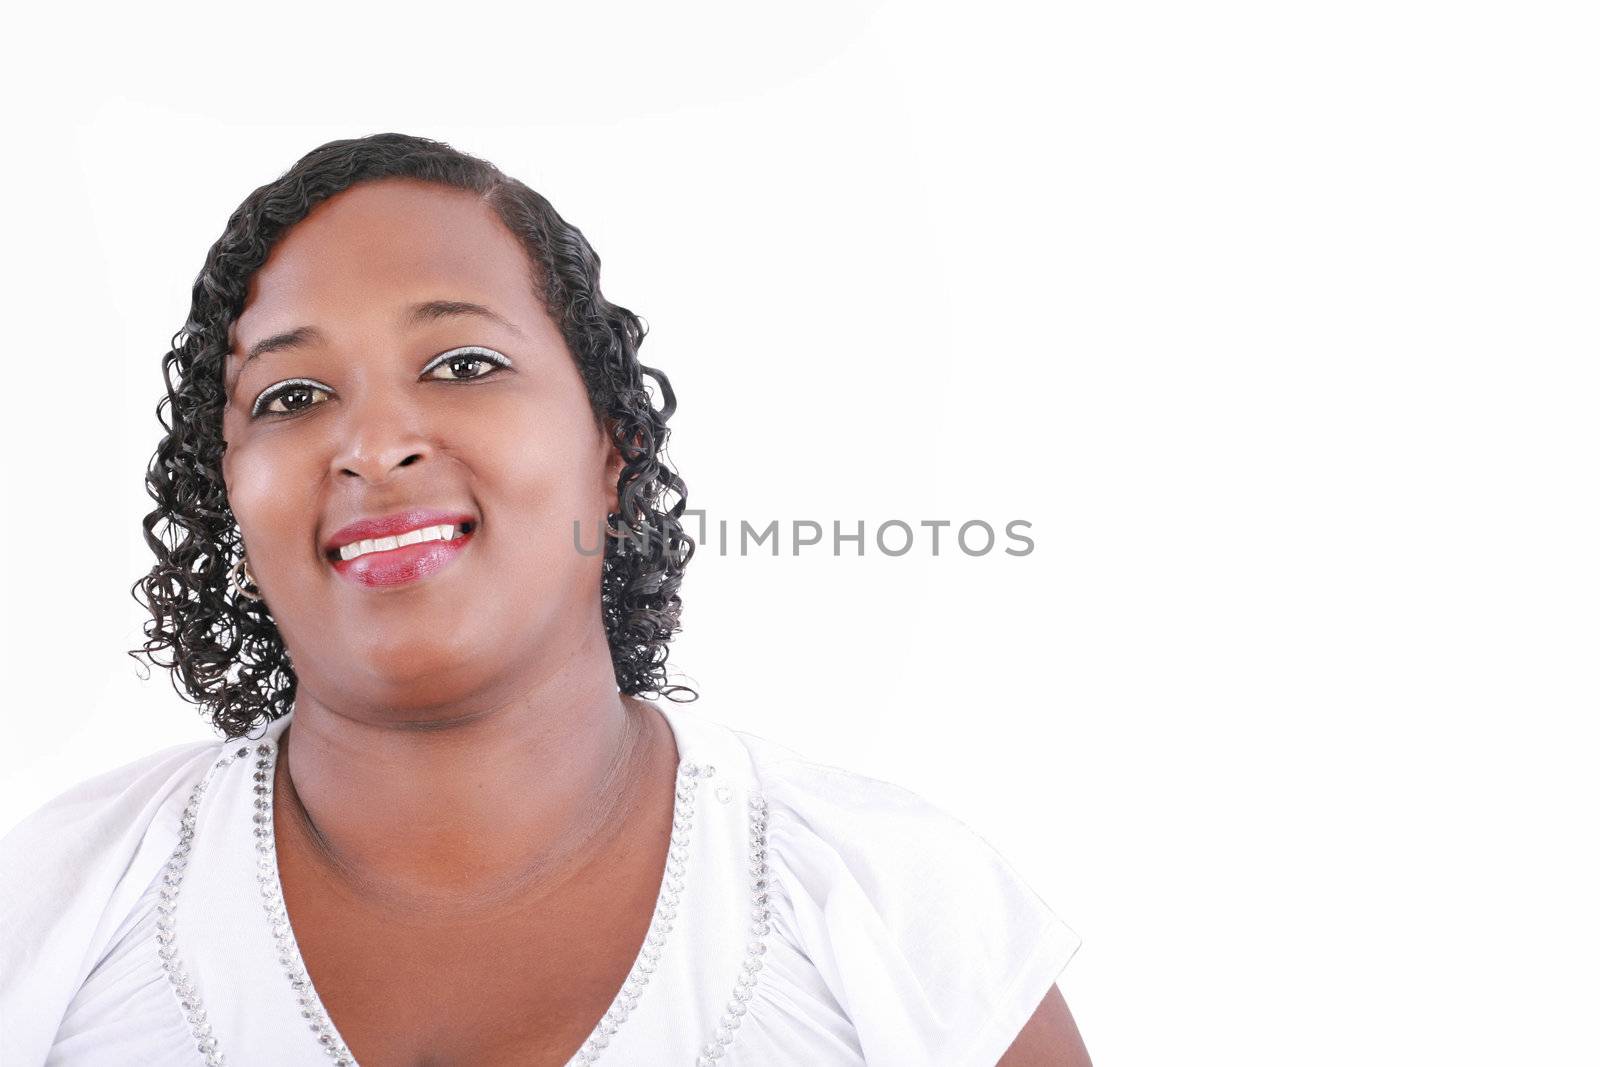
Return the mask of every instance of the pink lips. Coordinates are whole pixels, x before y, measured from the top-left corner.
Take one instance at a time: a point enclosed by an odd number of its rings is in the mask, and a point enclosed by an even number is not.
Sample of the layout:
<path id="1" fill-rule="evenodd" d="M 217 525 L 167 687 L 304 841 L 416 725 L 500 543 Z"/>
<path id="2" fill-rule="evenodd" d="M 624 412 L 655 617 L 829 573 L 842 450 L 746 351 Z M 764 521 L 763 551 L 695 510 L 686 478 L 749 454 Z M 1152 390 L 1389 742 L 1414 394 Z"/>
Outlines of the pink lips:
<path id="1" fill-rule="evenodd" d="M 324 543 L 324 551 L 337 574 L 366 587 L 390 587 L 415 581 L 438 571 L 453 561 L 477 534 L 477 521 L 470 513 L 420 508 L 415 508 L 389 515 L 362 519 L 342 527 Z M 355 541 L 392 537 L 421 528 L 440 525 L 465 527 L 465 532 L 447 541 L 433 540 L 365 554 L 350 560 L 340 559 L 339 548 Z"/>

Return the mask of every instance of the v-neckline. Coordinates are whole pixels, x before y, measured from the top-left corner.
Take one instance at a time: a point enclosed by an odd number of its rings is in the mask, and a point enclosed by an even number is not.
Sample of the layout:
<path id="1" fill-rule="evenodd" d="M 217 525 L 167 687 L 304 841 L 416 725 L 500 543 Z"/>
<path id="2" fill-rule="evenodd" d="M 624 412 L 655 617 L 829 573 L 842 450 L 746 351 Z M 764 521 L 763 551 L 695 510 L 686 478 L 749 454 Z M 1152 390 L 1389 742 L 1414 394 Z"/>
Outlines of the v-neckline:
<path id="1" fill-rule="evenodd" d="M 316 1041 L 336 1067 L 360 1067 L 329 1014 L 307 970 L 284 902 L 274 829 L 275 807 L 274 786 L 280 739 L 291 723 L 292 711 L 272 722 L 263 737 L 251 746 L 255 816 L 253 821 L 257 859 L 257 879 L 263 908 L 278 950 L 282 976 L 292 989 Z M 620 1027 L 625 1023 L 648 982 L 672 928 L 683 888 L 701 767 L 688 758 L 682 728 L 665 709 L 656 708 L 668 724 L 678 755 L 671 836 L 665 865 L 658 886 L 650 924 L 623 983 L 613 995 L 608 1008 L 568 1060 L 567 1067 L 596 1062 Z"/>

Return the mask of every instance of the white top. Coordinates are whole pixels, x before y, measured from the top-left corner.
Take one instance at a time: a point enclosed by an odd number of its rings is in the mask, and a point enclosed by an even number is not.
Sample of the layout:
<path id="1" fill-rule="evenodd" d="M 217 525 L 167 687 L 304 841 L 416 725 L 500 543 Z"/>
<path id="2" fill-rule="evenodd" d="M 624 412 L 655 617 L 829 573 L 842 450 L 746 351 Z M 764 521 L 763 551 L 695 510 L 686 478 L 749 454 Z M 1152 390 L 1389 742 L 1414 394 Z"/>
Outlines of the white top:
<path id="1" fill-rule="evenodd" d="M 1081 943 L 981 836 L 919 796 L 895 785 L 807 760 L 789 749 L 666 702 L 660 702 L 681 755 L 672 847 L 651 926 L 628 980 L 571 1064 L 632 1065 L 936 1065 L 994 1067 Z M 354 1065 L 307 974 L 283 906 L 272 832 L 272 769 L 287 715 L 255 738 L 174 746 L 85 782 L 49 802 L 0 841 L 0 1062 L 9 1067 L 40 1065 Z"/>

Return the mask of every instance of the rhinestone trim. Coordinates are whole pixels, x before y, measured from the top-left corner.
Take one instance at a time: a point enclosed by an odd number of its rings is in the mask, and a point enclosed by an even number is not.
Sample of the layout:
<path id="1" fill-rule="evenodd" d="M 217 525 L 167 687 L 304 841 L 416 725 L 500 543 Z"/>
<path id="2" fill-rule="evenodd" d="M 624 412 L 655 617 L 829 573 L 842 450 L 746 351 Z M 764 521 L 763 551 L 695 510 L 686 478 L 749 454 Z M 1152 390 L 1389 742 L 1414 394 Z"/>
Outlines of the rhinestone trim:
<path id="1" fill-rule="evenodd" d="M 264 741 L 255 746 L 253 834 L 257 853 L 257 880 L 262 902 L 277 948 L 277 957 L 301 1007 L 301 1012 L 317 1042 L 338 1067 L 356 1067 L 356 1060 L 338 1033 L 315 990 L 301 956 L 284 904 L 276 854 L 273 815 L 274 766 L 277 750 L 276 741 Z"/>
<path id="2" fill-rule="evenodd" d="M 704 1045 L 696 1061 L 696 1067 L 713 1067 L 732 1045 L 753 997 L 767 948 L 765 938 L 770 931 L 769 874 L 767 863 L 767 842 L 768 804 L 764 795 L 758 792 L 751 796 L 749 802 L 749 830 L 751 889 L 751 939 L 747 942 L 746 954 L 731 997 L 728 1001 L 711 1040 Z"/>
<path id="3" fill-rule="evenodd" d="M 337 1067 L 358 1067 L 357 1061 L 338 1034 L 311 981 L 288 918 L 279 877 L 273 823 L 275 741 L 255 743 L 253 832 L 257 854 L 257 882 L 282 965 L 316 1040 Z M 684 883 L 698 781 L 716 774 L 716 767 L 683 760 L 677 778 L 671 843 L 657 904 L 641 951 L 611 1006 L 568 1065 L 595 1064 L 632 1011 L 656 969 L 667 935 L 673 928 Z M 226 1063 L 195 983 L 179 957 L 176 935 L 176 906 L 195 835 L 199 806 L 214 774 L 208 774 L 193 788 L 181 817 L 179 840 L 163 870 L 157 921 L 158 955 L 207 1067 L 225 1067 Z M 758 981 L 770 926 L 767 854 L 768 801 L 758 792 L 749 799 L 749 829 L 752 933 L 734 990 L 717 1024 L 713 1039 L 703 1046 L 696 1067 L 713 1067 L 732 1045 Z M 247 744 L 215 761 L 213 773 L 251 754 Z"/>
<path id="4" fill-rule="evenodd" d="M 656 968 L 668 933 L 672 930 L 683 888 L 694 816 L 694 801 L 700 778 L 714 775 L 715 767 L 681 761 L 676 781 L 672 832 L 665 870 L 652 919 L 638 957 L 614 1000 L 569 1064 L 591 1064 L 597 1060 L 630 1014 Z M 256 745 L 254 831 L 257 853 L 257 877 L 264 905 L 278 948 L 278 956 L 315 1038 L 337 1067 L 358 1067 L 357 1061 L 337 1032 L 310 978 L 294 936 L 283 899 L 276 854 L 272 817 L 276 743 L 269 741 Z"/>
<path id="5" fill-rule="evenodd" d="M 177 997 L 198 1049 L 209 1067 L 223 1067 L 226 1063 L 193 980 L 179 956 L 176 935 L 176 907 L 194 838 L 200 804 L 214 773 L 249 753 L 246 745 L 230 755 L 224 755 L 213 764 L 213 769 L 192 790 L 180 819 L 179 840 L 163 870 L 159 902 L 157 906 L 157 949 L 163 969 Z"/>
<path id="6" fill-rule="evenodd" d="M 656 968 L 667 934 L 673 929 L 679 899 L 684 887 L 684 878 L 695 808 L 693 803 L 700 778 L 712 777 L 715 767 L 684 760 L 680 764 L 675 797 L 673 828 L 665 873 L 644 945 L 627 979 L 594 1030 L 568 1062 L 568 1067 L 595 1063 L 631 1013 Z"/>

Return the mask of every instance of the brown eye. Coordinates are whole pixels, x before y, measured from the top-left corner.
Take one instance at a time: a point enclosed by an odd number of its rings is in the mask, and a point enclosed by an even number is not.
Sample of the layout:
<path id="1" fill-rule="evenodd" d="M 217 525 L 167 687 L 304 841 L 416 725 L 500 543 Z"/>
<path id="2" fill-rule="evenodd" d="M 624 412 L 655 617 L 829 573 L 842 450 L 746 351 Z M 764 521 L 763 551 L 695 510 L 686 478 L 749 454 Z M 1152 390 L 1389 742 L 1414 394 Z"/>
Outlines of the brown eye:
<path id="1" fill-rule="evenodd" d="M 477 346 L 460 347 L 443 354 L 430 364 L 428 370 L 446 369 L 450 372 L 439 380 L 469 380 L 486 377 L 498 370 L 510 367 L 510 360 L 498 352 Z"/>
<path id="2" fill-rule="evenodd" d="M 296 379 L 279 385 L 260 395 L 252 411 L 252 417 L 267 415 L 281 416 L 298 413 L 318 403 L 314 398 L 316 393 L 325 390 L 321 384 L 305 379 Z M 281 408 L 273 407 L 281 402 Z"/>
<path id="3" fill-rule="evenodd" d="M 484 372 L 474 369 L 469 371 L 468 368 L 475 368 L 491 366 L 490 362 L 479 356 L 455 356 L 439 366 L 450 369 L 449 378 L 458 379 L 480 377 Z"/>

